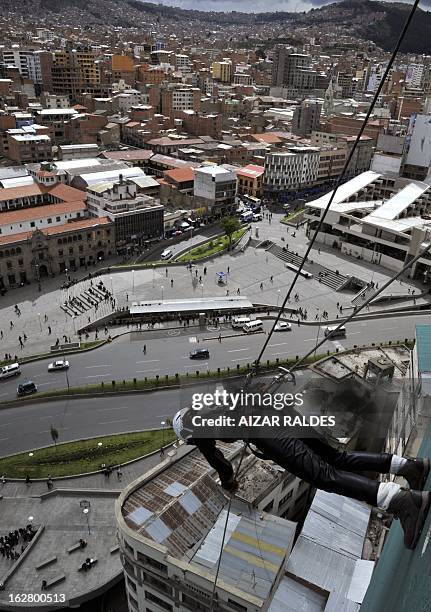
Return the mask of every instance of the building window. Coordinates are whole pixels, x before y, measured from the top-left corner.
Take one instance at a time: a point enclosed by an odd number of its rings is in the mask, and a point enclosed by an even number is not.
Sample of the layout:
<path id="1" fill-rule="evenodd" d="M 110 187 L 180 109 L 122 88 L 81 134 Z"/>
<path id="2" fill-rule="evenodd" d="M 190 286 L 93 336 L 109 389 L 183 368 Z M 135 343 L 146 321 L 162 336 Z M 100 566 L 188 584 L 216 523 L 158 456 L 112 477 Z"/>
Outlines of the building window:
<path id="1" fill-rule="evenodd" d="M 273 500 L 267 504 L 263 509 L 263 511 L 268 512 L 270 512 L 273 508 L 274 504 L 274 500 Z"/>
<path id="2" fill-rule="evenodd" d="M 137 591 L 137 587 L 135 583 L 127 576 L 127 583 L 129 587 L 135 592 Z"/>
<path id="3" fill-rule="evenodd" d="M 145 597 L 147 600 L 152 602 L 156 604 L 160 607 L 169 612 L 173 612 L 173 606 L 161 599 L 155 595 L 148 591 L 145 591 Z"/>
<path id="4" fill-rule="evenodd" d="M 287 501 L 292 497 L 293 493 L 293 489 L 289 491 L 280 501 L 279 507 L 280 507 Z"/>
<path id="5" fill-rule="evenodd" d="M 134 609 L 139 610 L 138 601 L 129 594 L 129 601 Z"/>
<path id="6" fill-rule="evenodd" d="M 134 555 L 134 549 L 129 545 L 127 541 L 124 541 L 125 549 L 133 555 Z"/>
<path id="7" fill-rule="evenodd" d="M 233 609 L 242 612 L 247 612 L 247 607 L 244 606 L 230 599 L 228 599 L 228 605 Z"/>
<path id="8" fill-rule="evenodd" d="M 23 259 L 19 258 L 21 259 L 18 259 L 18 265 L 21 266 L 25 263 L 24 262 Z"/>
<path id="9" fill-rule="evenodd" d="M 12 269 L 12 262 L 8 261 L 6 264 L 7 268 L 8 269 Z"/>
<path id="10" fill-rule="evenodd" d="M 33 221 L 31 222 L 30 223 L 30 227 L 35 227 L 35 222 Z"/>
<path id="11" fill-rule="evenodd" d="M 60 222 L 61 220 L 60 216 L 57 216 L 56 218 L 56 222 Z"/>
<path id="12" fill-rule="evenodd" d="M 48 224 L 51 224 L 52 222 L 52 218 L 48 218 L 47 220 Z"/>
<path id="13" fill-rule="evenodd" d="M 154 559 L 143 554 L 138 551 L 137 556 L 138 561 L 139 561 L 165 574 L 167 574 L 168 568 L 167 570 L 167 566 Z"/>

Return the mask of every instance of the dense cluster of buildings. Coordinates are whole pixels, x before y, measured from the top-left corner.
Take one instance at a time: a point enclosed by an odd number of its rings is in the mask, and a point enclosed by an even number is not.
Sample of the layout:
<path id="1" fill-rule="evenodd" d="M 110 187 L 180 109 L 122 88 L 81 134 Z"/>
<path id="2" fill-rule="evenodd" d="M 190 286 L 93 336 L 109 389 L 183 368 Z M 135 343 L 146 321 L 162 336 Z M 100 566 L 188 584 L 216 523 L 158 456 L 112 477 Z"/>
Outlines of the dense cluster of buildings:
<path id="1" fill-rule="evenodd" d="M 431 56 L 399 53 L 358 142 L 357 137 L 390 57 L 373 43 L 339 36 L 336 44 L 328 35 L 298 27 L 292 44 L 284 43 L 276 24 L 259 27 L 255 39 L 248 28 L 230 25 L 211 31 L 190 21 L 181 30 L 155 19 L 139 28 L 89 28 L 77 23 L 64 24 L 54 17 L 51 25 L 36 27 L 23 18 L 7 24 L 0 20 L 0 292 L 54 275 L 67 275 L 117 256 L 138 253 L 156 241 L 181 233 L 184 220 L 210 223 L 227 214 L 235 214 L 245 195 L 288 212 L 302 208 L 309 235 L 319 226 L 335 185 L 344 176 L 315 240 L 345 255 L 398 271 L 431 242 Z M 242 470 L 238 494 L 230 504 L 215 479 L 215 474 L 197 450 L 177 444 L 161 463 L 119 493 L 91 495 L 91 504 L 102 509 L 93 519 L 100 534 L 97 544 L 98 569 L 82 576 L 69 569 L 79 548 L 76 544 L 78 497 L 60 490 L 46 500 L 54 522 L 40 527 L 30 556 L 10 583 L 17 592 L 39 589 L 43 568 L 62 563 L 61 586 L 74 608 L 119 582 L 124 574 L 130 612 L 246 612 L 295 610 L 359 612 L 386 534 L 366 504 L 312 490 L 308 484 L 276 466 L 247 453 Z M 430 412 L 424 392 L 430 369 L 431 333 L 419 328 L 413 360 L 405 347 L 353 351 L 316 362 L 313 374 L 337 385 L 347 378 L 375 394 L 384 372 L 402 379 L 400 396 L 384 443 L 386 450 L 402 454 L 411 451 L 420 409 Z M 417 258 L 410 275 L 426 284 L 431 282 L 431 255 Z M 14 503 L 4 500 L 8 524 L 29 514 L 25 497 Z M 360 432 L 339 432 L 336 443 L 354 449 Z M 236 466 L 242 447 L 237 443 L 221 446 Z M 356 412 L 350 421 L 361 424 Z"/>
<path id="2" fill-rule="evenodd" d="M 344 53 L 324 47 L 311 37 L 298 47 L 276 44 L 263 52 L 261 48 L 211 48 L 164 31 L 132 37 L 127 44 L 114 34 L 109 45 L 77 28 L 72 38 L 57 27 L 34 29 L 25 41 L 18 26 L 0 41 L 0 196 L 2 204 L 0 218 L 0 288 L 7 288 L 51 274 L 82 267 L 121 253 L 131 245 L 138 248 L 174 229 L 169 219 L 195 218 L 212 220 L 236 210 L 239 199 L 245 194 L 277 204 L 308 201 L 313 195 L 328 191 L 345 169 L 348 180 L 370 171 L 389 176 L 395 190 L 407 180 L 422 181 L 421 203 L 425 198 L 431 152 L 426 132 L 430 123 L 431 65 L 428 58 L 411 55 L 398 57 L 353 155 L 355 138 L 387 61 L 387 55 L 375 48 L 347 46 Z M 379 218 L 368 206 L 369 216 L 356 212 L 353 217 L 369 220 Z M 324 232 L 326 241 L 339 230 L 328 229 L 329 219 Z M 426 208 L 419 206 L 415 213 L 415 228 L 421 226 L 417 215 Z M 343 240 L 343 245 L 364 241 L 357 237 Z M 379 254 L 392 257 L 392 245 Z M 392 199 L 386 199 L 383 210 L 391 208 Z M 59 187 L 70 187 L 57 197 Z M 309 219 L 316 218 L 311 205 Z"/>

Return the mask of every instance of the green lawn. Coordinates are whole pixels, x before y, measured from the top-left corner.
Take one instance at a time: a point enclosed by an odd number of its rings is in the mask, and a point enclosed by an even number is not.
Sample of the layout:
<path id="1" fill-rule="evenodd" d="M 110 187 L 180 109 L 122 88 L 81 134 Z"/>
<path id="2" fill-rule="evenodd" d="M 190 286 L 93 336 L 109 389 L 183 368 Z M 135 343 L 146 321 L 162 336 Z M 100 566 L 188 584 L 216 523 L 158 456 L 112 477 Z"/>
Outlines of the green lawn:
<path id="1" fill-rule="evenodd" d="M 301 208 L 283 217 L 280 222 L 283 223 L 287 223 L 285 222 L 291 221 L 302 214 L 305 210 L 304 208 Z"/>
<path id="2" fill-rule="evenodd" d="M 174 440 L 175 436 L 172 429 L 148 431 L 100 437 L 94 439 L 61 444 L 57 444 L 57 448 L 51 446 L 35 451 L 31 458 L 27 452 L 0 459 L 0 473 L 10 478 L 25 478 L 27 474 L 32 478 L 58 477 L 94 471 L 101 468 L 101 464 L 116 465 L 132 460 L 156 450 Z M 98 442 L 102 442 L 102 447 L 98 447 Z"/>
<path id="3" fill-rule="evenodd" d="M 175 261 L 184 262 L 194 261 L 214 255 L 226 249 L 229 244 L 228 236 L 220 236 L 204 244 L 194 248 L 175 259 Z M 244 234 L 247 231 L 246 228 L 241 228 L 232 234 L 232 243 L 234 243 L 240 239 Z"/>

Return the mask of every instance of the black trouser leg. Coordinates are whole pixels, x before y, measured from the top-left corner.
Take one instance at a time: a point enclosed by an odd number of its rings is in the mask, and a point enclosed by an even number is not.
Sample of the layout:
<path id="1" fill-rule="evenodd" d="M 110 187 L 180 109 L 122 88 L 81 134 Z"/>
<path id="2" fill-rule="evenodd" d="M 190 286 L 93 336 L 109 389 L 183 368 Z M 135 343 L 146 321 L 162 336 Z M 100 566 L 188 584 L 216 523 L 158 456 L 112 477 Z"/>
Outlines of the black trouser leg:
<path id="1" fill-rule="evenodd" d="M 266 456 L 293 474 L 320 489 L 366 502 L 373 506 L 377 505 L 377 494 L 379 483 L 358 474 L 338 469 L 315 452 L 303 440 L 286 436 L 279 433 L 275 438 L 256 439 L 252 441 Z"/>
<path id="2" fill-rule="evenodd" d="M 356 452 L 341 451 L 334 448 L 321 439 L 316 438 L 301 439 L 310 448 L 321 457 L 336 468 L 348 471 L 374 471 L 383 474 L 389 473 L 392 458 L 392 454 L 384 453 Z"/>

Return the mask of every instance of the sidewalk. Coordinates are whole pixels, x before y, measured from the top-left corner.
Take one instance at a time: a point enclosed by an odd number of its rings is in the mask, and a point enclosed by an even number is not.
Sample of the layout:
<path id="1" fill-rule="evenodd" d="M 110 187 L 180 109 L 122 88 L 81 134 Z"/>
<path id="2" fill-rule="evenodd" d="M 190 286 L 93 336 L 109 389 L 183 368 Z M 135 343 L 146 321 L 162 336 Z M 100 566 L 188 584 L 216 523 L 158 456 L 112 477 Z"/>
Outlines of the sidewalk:
<path id="1" fill-rule="evenodd" d="M 254 303 L 281 304 L 291 284 L 294 273 L 285 267 L 284 262 L 263 249 L 250 246 L 242 253 L 237 251 L 216 257 L 212 260 L 196 264 L 190 272 L 185 266 L 172 266 L 124 271 L 98 277 L 114 295 L 117 308 L 129 307 L 133 301 L 217 296 L 236 295 L 238 290 Z M 0 358 L 7 352 L 18 357 L 49 352 L 51 346 L 65 334 L 73 341 L 78 340 L 76 331 L 87 324 L 112 311 L 108 303 L 101 305 L 96 313 L 94 308 L 73 319 L 61 310 L 61 304 L 70 297 L 78 296 L 89 287 L 90 281 L 83 281 L 65 290 L 59 289 L 64 280 L 58 277 L 44 281 L 43 292 L 39 293 L 35 284 L 9 293 L 0 300 L 1 325 Z M 343 307 L 343 314 L 351 312 L 353 292 L 336 292 L 313 279 L 299 278 L 293 293 L 298 292 L 300 296 L 298 303 L 291 299 L 289 307 L 306 309 L 309 322 L 313 321 L 316 315 L 326 309 L 330 319 L 335 319 L 339 311 L 337 303 Z M 339 269 L 341 274 L 356 276 L 366 281 L 377 283 L 379 287 L 391 277 L 390 272 L 351 259 L 327 248 L 318 246 L 311 251 L 310 257 L 328 268 Z M 305 253 L 308 242 L 304 229 L 294 230 L 296 235 L 292 238 L 292 229 L 278 222 L 281 215 L 274 214 L 271 225 L 267 219 L 252 225 L 252 238 L 256 238 L 257 230 L 259 242 L 267 239 L 300 254 Z M 401 302 L 370 305 L 369 313 L 409 305 L 414 306 L 415 296 L 408 297 L 409 287 L 418 294 L 421 287 L 419 283 L 408 281 L 396 282 L 386 292 L 404 294 L 407 298 Z M 228 285 L 220 287 L 217 282 L 216 272 L 227 272 Z M 21 351 L 18 337 L 25 334 L 27 338 Z M 427 298 L 416 298 L 416 306 L 430 302 Z M 14 311 L 15 302 L 22 312 L 19 318 Z M 99 339 L 107 337 L 101 328 L 99 332 Z M 94 340 L 95 334 L 91 332 L 89 340 Z M 112 328 L 115 334 L 122 328 Z M 49 336 L 48 325 L 52 329 Z"/>
<path id="2" fill-rule="evenodd" d="M 131 463 L 121 468 L 122 475 L 121 479 L 118 479 L 115 469 L 109 477 L 101 473 L 64 478 L 54 479 L 54 488 L 51 490 L 60 489 L 92 489 L 110 491 L 121 491 L 131 482 L 149 470 L 158 465 L 164 460 L 168 459 L 168 452 L 173 448 L 166 448 L 163 456 L 158 452 Z M 34 480 L 31 484 L 27 485 L 24 481 L 7 481 L 4 485 L 0 483 L 0 496 L 7 497 L 32 497 L 47 493 L 49 491 L 46 483 L 46 479 L 40 481 Z M 180 456 L 191 448 L 186 445 L 182 445 L 175 450 Z"/>

